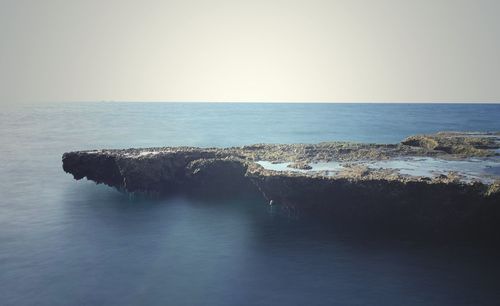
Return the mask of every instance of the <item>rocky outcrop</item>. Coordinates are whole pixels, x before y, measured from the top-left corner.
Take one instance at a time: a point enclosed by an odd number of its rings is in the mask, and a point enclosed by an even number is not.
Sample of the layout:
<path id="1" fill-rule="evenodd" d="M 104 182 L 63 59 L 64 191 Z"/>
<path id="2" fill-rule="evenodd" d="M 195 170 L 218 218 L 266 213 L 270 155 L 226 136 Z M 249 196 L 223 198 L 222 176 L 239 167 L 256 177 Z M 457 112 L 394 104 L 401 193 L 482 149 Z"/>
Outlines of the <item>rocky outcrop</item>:
<path id="1" fill-rule="evenodd" d="M 442 132 L 431 135 L 421 135 L 411 136 L 402 141 L 402 145 L 407 145 L 415 147 L 419 147 L 429 151 L 441 151 L 449 154 L 453 154 L 463 156 L 490 156 L 492 153 L 491 149 L 498 149 L 500 136 L 498 133 L 480 133 Z"/>
<path id="2" fill-rule="evenodd" d="M 346 227 L 392 232 L 405 233 L 414 238 L 442 238 L 451 236 L 457 239 L 497 239 L 500 232 L 500 193 L 490 186 L 482 184 L 464 184 L 452 182 L 401 181 L 403 180 L 370 179 L 338 178 L 294 176 L 274 173 L 265 176 L 258 172 L 250 175 L 251 179 L 259 188 L 266 199 L 286 206 L 294 210 L 308 211 Z"/>
<path id="3" fill-rule="evenodd" d="M 500 185 L 498 181 L 487 184 L 479 182 L 463 182 L 452 173 L 434 177 L 425 177 L 402 175 L 395 170 L 369 168 L 358 160 L 384 160 L 404 156 L 439 156 L 455 159 L 465 156 L 495 156 L 498 143 L 496 137 L 447 133 L 441 134 L 409 137 L 400 144 L 392 145 L 361 144 L 340 142 L 324 143 L 313 145 L 272 145 L 264 144 L 233 148 L 194 148 L 190 147 L 84 151 L 65 153 L 63 157 L 63 169 L 78 179 L 84 178 L 111 186 L 126 192 L 164 194 L 182 192 L 217 195 L 248 194 L 259 194 L 267 201 L 287 210 L 315 213 L 322 217 L 329 217 L 334 223 L 354 227 L 411 233 L 416 237 L 449 237 L 494 240 L 500 237 Z M 310 163 L 335 160 L 345 162 L 343 170 L 332 175 L 323 171 L 310 171 Z M 275 171 L 266 169 L 256 162 L 260 160 L 287 162 L 301 171 Z M 466 151 L 455 149 L 466 146 Z"/>
<path id="4" fill-rule="evenodd" d="M 303 170 L 311 170 L 312 168 L 313 167 L 306 162 L 295 162 L 290 164 L 289 163 L 288 167 L 291 168 Z"/>
<path id="5" fill-rule="evenodd" d="M 73 175 L 76 180 L 84 178 L 108 185 L 127 192 L 166 193 L 193 189 L 195 185 L 203 186 L 202 179 L 211 180 L 219 180 L 225 178 L 237 179 L 245 174 L 246 168 L 243 163 L 234 161 L 238 159 L 227 152 L 211 149 L 204 150 L 196 148 L 179 148 L 165 149 L 160 150 L 156 149 L 140 150 L 115 150 L 87 151 L 64 153 L 63 158 L 63 170 Z"/>

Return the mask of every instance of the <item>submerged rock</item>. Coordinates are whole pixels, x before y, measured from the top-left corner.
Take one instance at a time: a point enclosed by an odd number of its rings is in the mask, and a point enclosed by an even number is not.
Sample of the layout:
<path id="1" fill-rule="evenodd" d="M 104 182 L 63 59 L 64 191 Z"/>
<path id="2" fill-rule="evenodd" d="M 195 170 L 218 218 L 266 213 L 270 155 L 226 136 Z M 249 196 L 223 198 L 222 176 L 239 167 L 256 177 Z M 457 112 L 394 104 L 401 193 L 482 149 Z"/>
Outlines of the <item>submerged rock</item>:
<path id="1" fill-rule="evenodd" d="M 400 144 L 386 145 L 335 142 L 312 145 L 298 144 L 261 144 L 243 147 L 221 148 L 166 147 L 162 148 L 86 151 L 72 152 L 63 154 L 63 169 L 78 179 L 84 178 L 109 185 L 123 191 L 160 194 L 183 192 L 217 195 L 242 194 L 258 194 L 274 206 L 280 205 L 294 211 L 317 212 L 323 217 L 327 216 L 337 224 L 364 228 L 413 233 L 415 237 L 453 237 L 459 239 L 500 239 L 500 184 L 494 172 L 483 181 L 465 180 L 462 174 L 451 171 L 430 176 L 410 175 L 396 169 L 373 167 L 389 161 L 410 157 L 439 158 L 453 160 L 493 157 L 498 146 L 498 138 L 495 134 L 440 133 L 431 135 L 409 137 Z M 257 161 L 265 160 L 274 166 L 288 165 L 278 170 L 266 169 Z M 334 162 L 336 168 L 328 168 L 328 162 Z M 488 161 L 496 165 L 498 159 Z"/>

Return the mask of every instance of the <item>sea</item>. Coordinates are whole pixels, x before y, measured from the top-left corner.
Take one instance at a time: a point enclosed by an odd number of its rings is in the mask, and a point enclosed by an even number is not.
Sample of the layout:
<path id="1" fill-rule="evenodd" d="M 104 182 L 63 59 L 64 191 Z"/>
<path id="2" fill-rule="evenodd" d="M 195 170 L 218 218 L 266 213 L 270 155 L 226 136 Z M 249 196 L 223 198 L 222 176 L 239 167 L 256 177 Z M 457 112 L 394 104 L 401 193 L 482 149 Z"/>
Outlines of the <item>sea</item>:
<path id="1" fill-rule="evenodd" d="M 314 143 L 326 141 L 348 141 L 378 143 L 397 143 L 409 135 L 442 131 L 500 131 L 500 104 L 419 104 L 209 103 L 68 102 L 64 103 L 6 104 L 0 111 L 0 305 L 273 305 L 498 305 L 500 301 L 500 254 L 492 248 L 443 243 L 439 244 L 356 235 L 338 229 L 327 222 L 306 218 L 287 216 L 271 211 L 262 199 L 250 198 L 204 199 L 178 195 L 165 198 L 136 198 L 86 180 L 76 181 L 62 170 L 61 156 L 64 152 L 89 149 L 176 146 L 223 147 L 262 143 Z"/>

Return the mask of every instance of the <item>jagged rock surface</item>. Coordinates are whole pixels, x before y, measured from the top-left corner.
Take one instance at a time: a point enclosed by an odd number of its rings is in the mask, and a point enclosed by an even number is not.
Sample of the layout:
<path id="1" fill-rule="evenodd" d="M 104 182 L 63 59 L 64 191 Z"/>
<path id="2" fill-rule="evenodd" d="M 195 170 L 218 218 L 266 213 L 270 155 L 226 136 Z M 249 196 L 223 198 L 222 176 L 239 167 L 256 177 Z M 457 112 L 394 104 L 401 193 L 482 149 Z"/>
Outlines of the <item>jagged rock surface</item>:
<path id="1" fill-rule="evenodd" d="M 199 192 L 225 195 L 244 192 L 258 192 L 267 200 L 283 207 L 311 211 L 318 211 L 323 215 L 328 215 L 336 222 L 348 224 L 387 228 L 392 231 L 403 231 L 430 236 L 442 233 L 479 238 L 497 239 L 500 234 L 500 185 L 497 181 L 491 184 L 461 182 L 451 175 L 432 178 L 402 176 L 390 170 L 372 170 L 360 164 L 349 166 L 335 176 L 328 176 L 318 173 L 267 170 L 255 162 L 259 160 L 294 162 L 301 167 L 311 162 L 328 161 L 384 160 L 400 156 L 444 156 L 448 158 L 460 158 L 474 156 L 494 156 L 499 144 L 495 137 L 453 133 L 440 133 L 432 135 L 411 136 L 400 144 L 385 145 L 338 142 L 316 144 L 278 145 L 261 144 L 236 148 L 196 148 L 190 147 L 84 151 L 65 153 L 63 157 L 63 169 L 78 179 L 86 178 L 125 191 L 163 194 L 174 192 Z"/>

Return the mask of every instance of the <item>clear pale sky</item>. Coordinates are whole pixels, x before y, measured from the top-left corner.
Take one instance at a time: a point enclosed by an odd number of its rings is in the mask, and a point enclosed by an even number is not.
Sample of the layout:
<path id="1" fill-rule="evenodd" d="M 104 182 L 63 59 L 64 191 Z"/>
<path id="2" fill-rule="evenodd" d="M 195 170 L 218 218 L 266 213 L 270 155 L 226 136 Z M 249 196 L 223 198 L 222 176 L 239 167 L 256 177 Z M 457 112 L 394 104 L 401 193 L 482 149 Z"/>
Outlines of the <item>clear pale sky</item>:
<path id="1" fill-rule="evenodd" d="M 0 0 L 0 103 L 51 101 L 261 101 L 374 102 L 393 101 L 426 102 L 500 101 L 500 1 L 472 0 L 364 1 L 276 0 L 166 0 L 160 1 L 136 0 L 59 0 Z"/>

